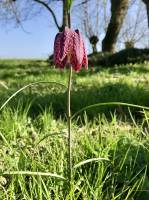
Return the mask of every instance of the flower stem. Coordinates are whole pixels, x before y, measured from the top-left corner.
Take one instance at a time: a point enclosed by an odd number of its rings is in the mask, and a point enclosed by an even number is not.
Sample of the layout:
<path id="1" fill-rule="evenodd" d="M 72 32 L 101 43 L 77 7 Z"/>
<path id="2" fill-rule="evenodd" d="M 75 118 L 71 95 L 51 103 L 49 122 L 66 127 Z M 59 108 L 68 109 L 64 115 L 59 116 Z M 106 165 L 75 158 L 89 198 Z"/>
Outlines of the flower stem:
<path id="1" fill-rule="evenodd" d="M 71 107 L 70 109 L 71 103 L 71 85 L 72 79 L 71 81 L 72 77 L 72 67 L 70 67 L 69 77 L 68 84 L 67 102 L 67 115 L 68 131 L 68 174 L 69 188 L 71 187 L 72 175 L 72 143 L 71 139 L 72 141 L 71 136 Z"/>

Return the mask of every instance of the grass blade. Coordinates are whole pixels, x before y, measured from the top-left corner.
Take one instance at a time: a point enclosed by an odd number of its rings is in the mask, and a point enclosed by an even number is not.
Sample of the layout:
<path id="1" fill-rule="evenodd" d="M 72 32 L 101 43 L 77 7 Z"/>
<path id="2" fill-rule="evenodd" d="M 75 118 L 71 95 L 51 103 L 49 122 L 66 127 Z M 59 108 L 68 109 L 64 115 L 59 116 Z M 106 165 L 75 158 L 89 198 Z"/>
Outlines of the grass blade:
<path id="1" fill-rule="evenodd" d="M 93 158 L 82 161 L 75 165 L 74 168 L 77 168 L 81 166 L 89 163 L 92 162 L 106 161 L 110 161 L 108 160 L 110 159 L 104 158 L 98 157 L 100 158 Z"/>
<path id="2" fill-rule="evenodd" d="M 37 82 L 31 83 L 27 85 L 24 86 L 11 95 L 3 104 L 0 108 L 0 111 L 7 105 L 9 101 L 22 91 L 29 87 L 30 87 L 40 84 L 56 84 L 66 88 L 67 87 L 63 84 L 56 82 L 43 81 L 39 81 Z"/>
<path id="3" fill-rule="evenodd" d="M 48 134 L 47 134 L 40 139 L 36 144 L 35 146 L 38 146 L 41 142 L 49 137 L 55 136 L 66 137 L 68 136 L 63 135 L 60 133 L 50 133 Z"/>
<path id="4" fill-rule="evenodd" d="M 62 176 L 55 173 L 43 172 L 39 172 L 25 171 L 9 171 L 11 172 L 7 171 L 1 174 L 4 175 L 24 175 L 39 176 L 50 176 L 56 178 L 62 179 L 64 180 L 66 179 Z"/>
<path id="5" fill-rule="evenodd" d="M 149 107 L 145 106 L 142 106 L 128 103 L 120 102 L 106 102 L 102 103 L 98 103 L 94 104 L 84 107 L 72 115 L 72 119 L 77 116 L 77 115 L 83 111 L 93 108 L 101 106 L 105 106 L 118 105 L 131 107 L 138 108 L 146 110 L 149 110 Z"/>

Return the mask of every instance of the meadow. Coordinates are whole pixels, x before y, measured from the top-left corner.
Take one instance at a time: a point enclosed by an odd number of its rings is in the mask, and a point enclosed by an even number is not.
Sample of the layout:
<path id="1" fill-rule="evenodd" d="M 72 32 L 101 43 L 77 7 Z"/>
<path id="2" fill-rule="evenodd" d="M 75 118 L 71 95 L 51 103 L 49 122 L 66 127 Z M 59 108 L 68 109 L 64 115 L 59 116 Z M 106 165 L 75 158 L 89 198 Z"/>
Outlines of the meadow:
<path id="1" fill-rule="evenodd" d="M 73 73 L 73 83 L 71 95 L 71 107 L 72 115 L 75 114 L 72 123 L 73 143 L 72 147 L 73 157 L 73 183 L 70 192 L 68 189 L 68 184 L 66 180 L 67 172 L 67 123 L 66 118 L 67 102 L 66 89 L 63 85 L 67 85 L 68 71 L 56 69 L 43 60 L 0 60 L 0 107 L 15 92 L 22 87 L 30 83 L 41 82 L 27 88 L 14 97 L 9 103 L 0 110 L 0 200 L 63 200 L 76 199 L 91 200 L 149 200 L 149 110 L 137 107 L 133 107 L 120 104 L 106 104 L 106 102 L 122 102 L 137 105 L 144 107 L 149 107 L 149 63 L 124 65 L 111 67 L 101 67 L 97 66 L 87 71 L 83 70 L 79 73 Z M 75 113 L 84 107 L 99 103 L 103 103 L 103 105 L 93 107 L 78 113 Z M 94 161 L 77 166 L 77 164 L 92 158 Z M 55 174 L 53 177 L 50 173 Z"/>

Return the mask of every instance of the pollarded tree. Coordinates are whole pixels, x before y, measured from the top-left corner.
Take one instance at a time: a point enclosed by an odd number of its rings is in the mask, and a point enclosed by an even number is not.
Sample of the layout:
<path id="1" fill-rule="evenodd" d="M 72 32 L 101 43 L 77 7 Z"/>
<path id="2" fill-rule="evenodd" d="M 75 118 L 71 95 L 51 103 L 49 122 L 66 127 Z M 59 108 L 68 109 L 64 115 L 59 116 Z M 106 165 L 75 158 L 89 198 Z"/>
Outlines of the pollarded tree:
<path id="1" fill-rule="evenodd" d="M 75 16 L 75 21 L 78 27 L 79 26 L 81 28 L 88 40 L 92 48 L 92 52 L 95 53 L 97 52 L 97 44 L 100 44 L 102 40 L 103 34 L 105 34 L 107 30 L 107 26 L 109 21 L 109 9 L 108 11 L 109 4 L 109 0 L 84 0 L 82 1 L 80 0 L 80 4 L 75 1 L 74 2 L 78 4 L 74 4 L 73 11 L 72 10 L 74 18 Z"/>
<path id="2" fill-rule="evenodd" d="M 149 29 L 148 28 L 147 23 L 147 19 L 146 15 L 145 10 L 146 9 L 142 1 L 138 0 L 133 0 L 130 5 L 122 27 L 119 35 L 118 38 L 117 44 L 120 45 L 120 46 L 125 44 L 125 48 L 132 48 L 136 46 L 138 44 L 142 46 L 142 44 L 148 40 Z M 135 16 L 134 14 L 135 12 Z M 130 20 L 131 19 L 133 20 Z"/>
<path id="3" fill-rule="evenodd" d="M 129 3 L 131 3 L 131 1 L 127 0 L 111 0 L 111 18 L 108 27 L 105 37 L 102 42 L 102 50 L 105 51 L 110 52 L 114 52 L 119 33 L 121 29 L 123 22 L 127 13 L 128 7 L 129 7 Z M 149 0 L 140 0 L 143 1 L 145 3 L 147 11 L 148 17 L 148 26 L 149 24 Z"/>
<path id="4" fill-rule="evenodd" d="M 91 5 L 90 6 L 90 2 L 86 1 L 83 5 L 82 3 L 82 15 L 83 13 L 82 19 L 82 23 L 84 31 L 92 47 L 93 54 L 97 52 L 97 44 L 99 40 L 99 32 L 98 34 L 99 26 L 99 1 L 101 0 L 94 0 L 94 3 L 93 0 Z M 92 21 L 93 19 L 94 23 Z"/>

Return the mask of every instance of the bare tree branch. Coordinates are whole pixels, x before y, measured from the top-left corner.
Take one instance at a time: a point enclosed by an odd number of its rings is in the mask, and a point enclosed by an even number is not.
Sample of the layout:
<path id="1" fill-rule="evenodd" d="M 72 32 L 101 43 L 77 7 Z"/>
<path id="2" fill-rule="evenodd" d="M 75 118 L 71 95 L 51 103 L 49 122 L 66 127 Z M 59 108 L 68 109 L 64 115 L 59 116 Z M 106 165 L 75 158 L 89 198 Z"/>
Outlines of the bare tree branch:
<path id="1" fill-rule="evenodd" d="M 118 38 L 118 45 L 125 45 L 125 48 L 129 48 L 134 47 L 138 44 L 141 45 L 143 40 L 147 41 L 149 31 L 146 23 L 147 21 L 145 10 L 145 8 L 141 0 L 134 0 L 132 5 L 132 1 L 131 3 L 128 10 L 125 20 L 121 29 L 121 31 Z M 134 15 L 135 12 L 135 17 Z M 129 20 L 132 19 L 134 20 Z"/>
<path id="2" fill-rule="evenodd" d="M 81 6 L 89 2 L 90 1 L 92 0 L 84 0 L 84 1 L 74 6 L 76 7 Z"/>
<path id="3" fill-rule="evenodd" d="M 48 4 L 41 0 L 33 0 L 33 1 L 38 3 L 44 6 L 51 14 L 56 25 L 59 30 L 61 30 L 61 28 L 58 23 L 57 19 L 54 12 L 50 7 Z"/>

